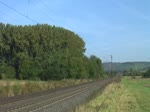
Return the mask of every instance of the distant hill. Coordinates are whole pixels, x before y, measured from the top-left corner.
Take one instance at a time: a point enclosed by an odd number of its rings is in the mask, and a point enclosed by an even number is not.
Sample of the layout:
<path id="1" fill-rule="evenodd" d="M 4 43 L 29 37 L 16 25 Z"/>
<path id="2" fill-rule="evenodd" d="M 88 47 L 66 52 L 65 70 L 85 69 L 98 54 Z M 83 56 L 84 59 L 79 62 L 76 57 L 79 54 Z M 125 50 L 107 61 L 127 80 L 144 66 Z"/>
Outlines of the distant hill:
<path id="1" fill-rule="evenodd" d="M 112 64 L 113 66 L 113 71 L 119 71 L 130 70 L 130 68 L 131 68 L 138 71 L 146 71 L 149 67 L 150 69 L 150 62 L 128 62 L 120 63 L 116 62 Z M 103 64 L 105 71 L 110 71 L 111 65 L 110 67 L 110 63 L 103 63 Z"/>

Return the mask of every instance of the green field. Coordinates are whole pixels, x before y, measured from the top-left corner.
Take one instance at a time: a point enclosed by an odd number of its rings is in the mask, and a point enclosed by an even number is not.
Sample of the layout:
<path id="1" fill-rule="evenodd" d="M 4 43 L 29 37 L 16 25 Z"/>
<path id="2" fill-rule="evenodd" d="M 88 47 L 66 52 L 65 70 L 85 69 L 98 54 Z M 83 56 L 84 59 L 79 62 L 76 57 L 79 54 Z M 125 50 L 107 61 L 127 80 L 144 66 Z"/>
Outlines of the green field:
<path id="1" fill-rule="evenodd" d="M 130 77 L 124 77 L 121 82 L 117 83 L 113 83 L 106 87 L 103 92 L 100 92 L 95 99 L 92 100 L 87 103 L 76 108 L 75 112 L 150 112 L 150 79 L 145 79 L 139 78 L 133 79 Z"/>
<path id="2" fill-rule="evenodd" d="M 122 81 L 122 82 L 128 90 L 136 99 L 136 101 L 139 107 L 138 112 L 150 112 L 150 79 L 143 79 L 139 78 L 135 79 L 131 79 L 130 77 L 125 77 Z"/>

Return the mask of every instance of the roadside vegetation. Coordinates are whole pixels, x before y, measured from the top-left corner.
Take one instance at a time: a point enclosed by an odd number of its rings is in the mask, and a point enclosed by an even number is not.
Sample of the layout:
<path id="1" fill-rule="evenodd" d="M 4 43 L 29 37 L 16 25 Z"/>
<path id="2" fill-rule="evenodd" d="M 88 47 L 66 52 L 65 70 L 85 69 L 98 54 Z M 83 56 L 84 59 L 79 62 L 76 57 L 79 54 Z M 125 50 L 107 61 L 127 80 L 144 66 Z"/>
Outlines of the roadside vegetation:
<path id="1" fill-rule="evenodd" d="M 150 79 L 144 79 L 138 78 L 134 79 L 130 77 L 124 77 L 120 83 L 113 83 L 106 87 L 103 91 L 98 94 L 96 98 L 76 108 L 75 112 L 150 112 Z"/>
<path id="2" fill-rule="evenodd" d="M 83 83 L 93 81 L 89 79 L 77 79 L 79 80 L 71 79 L 63 79 L 65 80 L 55 81 L 27 81 L 11 80 L 1 80 L 0 83 L 0 97 L 7 97 L 19 95 L 31 94 L 31 93 L 43 91 L 51 89 L 54 89 L 64 87 L 71 86 Z"/>

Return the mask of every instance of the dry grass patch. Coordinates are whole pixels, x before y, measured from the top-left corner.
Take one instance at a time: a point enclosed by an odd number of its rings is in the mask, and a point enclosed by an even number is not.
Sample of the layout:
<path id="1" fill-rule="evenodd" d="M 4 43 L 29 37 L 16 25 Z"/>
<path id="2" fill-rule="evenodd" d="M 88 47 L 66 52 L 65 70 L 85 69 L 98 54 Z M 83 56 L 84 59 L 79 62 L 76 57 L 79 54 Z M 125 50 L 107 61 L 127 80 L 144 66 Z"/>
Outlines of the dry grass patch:
<path id="1" fill-rule="evenodd" d="M 87 82 L 88 82 L 93 80 L 87 79 L 82 79 L 78 80 L 72 79 L 63 79 L 65 80 L 57 81 L 52 81 L 54 80 L 48 81 L 26 81 L 10 80 L 1 80 L 0 83 L 0 97 L 9 97 L 11 96 L 22 95 L 36 92 L 43 91 L 51 89 L 59 88 L 64 87 L 71 86 Z"/>
<path id="2" fill-rule="evenodd" d="M 105 88 L 103 92 L 93 100 L 92 100 L 86 104 L 84 105 L 82 105 L 76 108 L 75 112 L 136 112 L 137 108 L 138 110 L 138 105 L 136 101 L 135 97 L 133 97 L 133 95 L 128 92 L 128 91 L 122 84 L 118 83 L 113 83 L 111 84 Z"/>

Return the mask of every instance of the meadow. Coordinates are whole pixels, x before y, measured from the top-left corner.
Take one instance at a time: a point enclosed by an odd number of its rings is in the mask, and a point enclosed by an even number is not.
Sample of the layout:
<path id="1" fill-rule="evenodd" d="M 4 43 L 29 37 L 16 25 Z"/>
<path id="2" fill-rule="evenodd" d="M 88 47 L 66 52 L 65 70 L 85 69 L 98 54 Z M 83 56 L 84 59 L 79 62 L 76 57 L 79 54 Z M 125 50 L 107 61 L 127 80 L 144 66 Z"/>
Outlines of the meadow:
<path id="1" fill-rule="evenodd" d="M 133 79 L 130 77 L 123 77 L 121 81 L 122 82 L 115 82 L 107 86 L 104 90 L 99 92 L 96 96 L 97 97 L 93 99 L 86 103 L 82 105 L 81 105 L 75 109 L 75 112 L 150 112 L 150 79 L 146 79 L 138 77 L 138 78 Z"/>
<path id="2" fill-rule="evenodd" d="M 125 77 L 122 81 L 122 82 L 128 90 L 136 99 L 137 104 L 138 108 L 137 112 L 150 112 L 150 78 L 140 78 L 132 79 L 129 77 Z"/>

